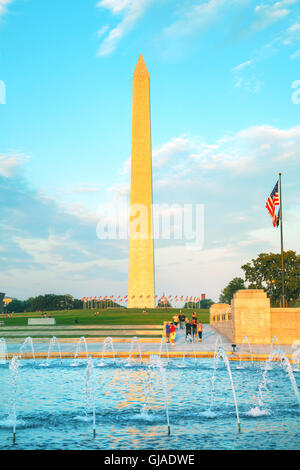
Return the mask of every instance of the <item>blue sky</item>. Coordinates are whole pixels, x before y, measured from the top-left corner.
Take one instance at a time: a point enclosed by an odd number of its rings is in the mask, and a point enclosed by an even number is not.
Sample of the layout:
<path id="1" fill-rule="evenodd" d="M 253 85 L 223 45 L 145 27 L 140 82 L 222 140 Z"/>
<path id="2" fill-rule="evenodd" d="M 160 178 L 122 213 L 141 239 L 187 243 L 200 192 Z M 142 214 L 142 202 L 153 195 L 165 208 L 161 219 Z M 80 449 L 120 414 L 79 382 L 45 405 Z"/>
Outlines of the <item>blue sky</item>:
<path id="1" fill-rule="evenodd" d="M 285 249 L 299 250 L 300 66 L 300 4 L 298 0 L 79 0 L 72 2 L 58 0 L 0 0 L 0 90 L 6 89 L 5 104 L 0 104 L 0 193 L 1 215 L 0 261 L 1 265 L 0 290 L 19 298 L 50 292 L 67 293 L 77 296 L 127 294 L 128 243 L 121 241 L 102 241 L 97 238 L 96 229 L 101 205 L 128 197 L 130 172 L 132 74 L 140 53 L 144 56 L 150 74 L 154 202 L 170 204 L 199 203 L 205 206 L 205 242 L 202 250 L 190 252 L 184 244 L 171 241 L 156 241 L 156 294 L 198 295 L 204 291 L 216 301 L 221 289 L 235 276 L 242 274 L 240 266 L 261 252 L 270 251 L 278 252 L 280 248 L 279 231 L 275 230 L 265 208 L 265 202 L 277 179 L 278 172 L 283 171 L 284 218 Z"/>

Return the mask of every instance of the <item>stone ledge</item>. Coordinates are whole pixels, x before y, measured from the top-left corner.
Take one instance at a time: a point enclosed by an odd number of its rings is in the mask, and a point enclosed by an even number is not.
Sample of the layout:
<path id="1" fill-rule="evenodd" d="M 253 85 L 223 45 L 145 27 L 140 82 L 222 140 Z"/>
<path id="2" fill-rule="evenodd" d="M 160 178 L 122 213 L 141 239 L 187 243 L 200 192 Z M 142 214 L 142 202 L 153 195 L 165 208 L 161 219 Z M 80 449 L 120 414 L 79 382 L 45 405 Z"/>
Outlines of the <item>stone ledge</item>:
<path id="1" fill-rule="evenodd" d="M 28 325 L 36 325 L 41 326 L 45 325 L 47 326 L 56 324 L 56 322 L 55 318 L 28 318 Z"/>

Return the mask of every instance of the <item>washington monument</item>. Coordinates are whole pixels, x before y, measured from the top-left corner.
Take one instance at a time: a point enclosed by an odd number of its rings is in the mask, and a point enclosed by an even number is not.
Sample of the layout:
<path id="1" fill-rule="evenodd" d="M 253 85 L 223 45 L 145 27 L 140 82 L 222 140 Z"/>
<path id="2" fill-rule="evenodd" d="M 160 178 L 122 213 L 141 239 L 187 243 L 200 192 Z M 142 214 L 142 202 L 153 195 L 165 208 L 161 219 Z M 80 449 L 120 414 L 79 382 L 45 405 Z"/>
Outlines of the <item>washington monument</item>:
<path id="1" fill-rule="evenodd" d="M 128 308 L 155 308 L 154 287 L 154 259 L 152 213 L 152 171 L 150 101 L 150 94 L 149 75 L 142 54 L 140 56 L 133 74 L 133 96 L 132 119 L 132 137 L 131 170 L 130 211 L 129 246 L 128 306 Z"/>

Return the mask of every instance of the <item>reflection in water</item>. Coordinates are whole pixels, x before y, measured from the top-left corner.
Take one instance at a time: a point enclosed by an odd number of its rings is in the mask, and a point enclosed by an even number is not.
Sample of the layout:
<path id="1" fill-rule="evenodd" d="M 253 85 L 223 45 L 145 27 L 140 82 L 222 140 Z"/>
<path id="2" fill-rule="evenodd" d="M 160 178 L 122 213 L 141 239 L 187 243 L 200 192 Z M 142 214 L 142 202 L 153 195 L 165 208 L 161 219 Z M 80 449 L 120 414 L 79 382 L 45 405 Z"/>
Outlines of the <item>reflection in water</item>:
<path id="1" fill-rule="evenodd" d="M 267 376 L 269 394 L 264 398 L 264 409 L 255 413 L 254 402 L 262 373 L 261 364 L 257 363 L 250 367 L 245 363 L 243 369 L 237 369 L 232 364 L 232 371 L 243 431 L 238 435 L 235 424 L 236 418 L 228 374 L 222 360 L 216 374 L 213 414 L 209 413 L 210 381 L 213 370 L 213 360 L 200 360 L 196 368 L 193 359 L 186 359 L 186 366 L 183 370 L 176 366 L 176 360 L 171 360 L 166 370 L 169 410 L 172 434 L 167 436 L 164 398 L 158 368 L 148 369 L 148 364 L 136 365 L 129 368 L 123 367 L 121 361 L 117 366 L 111 361 L 103 367 L 94 369 L 96 378 L 95 387 L 96 439 L 91 439 L 92 416 L 89 412 L 89 421 L 77 420 L 77 416 L 82 416 L 87 365 L 85 360 L 76 367 L 70 367 L 72 360 L 54 361 L 44 368 L 34 366 L 33 361 L 23 362 L 18 379 L 22 405 L 18 410 L 17 439 L 14 449 L 117 449 L 121 450 L 136 449 L 281 449 L 299 448 L 300 414 L 290 380 L 280 364 L 274 363 Z M 1 405 L 0 410 L 0 445 L 2 449 L 12 449 L 11 424 L 7 420 L 10 409 L 10 372 L 7 364 L 0 364 Z M 298 388 L 300 383 L 300 374 L 294 374 Z"/>
<path id="2" fill-rule="evenodd" d="M 145 403 L 147 397 L 147 403 L 151 410 L 164 410 L 164 403 L 163 388 L 160 379 L 158 369 L 151 372 L 151 381 L 150 385 L 151 389 L 151 393 L 146 397 L 145 388 L 145 384 L 148 378 L 148 373 L 147 369 L 139 369 L 128 368 L 115 371 L 111 371 L 110 376 L 103 387 L 103 392 L 105 395 L 113 400 L 116 395 L 118 398 L 115 408 L 119 410 L 130 408 L 131 406 L 142 408 Z M 173 388 L 173 384 L 167 380 L 168 402 L 171 403 L 170 395 Z"/>

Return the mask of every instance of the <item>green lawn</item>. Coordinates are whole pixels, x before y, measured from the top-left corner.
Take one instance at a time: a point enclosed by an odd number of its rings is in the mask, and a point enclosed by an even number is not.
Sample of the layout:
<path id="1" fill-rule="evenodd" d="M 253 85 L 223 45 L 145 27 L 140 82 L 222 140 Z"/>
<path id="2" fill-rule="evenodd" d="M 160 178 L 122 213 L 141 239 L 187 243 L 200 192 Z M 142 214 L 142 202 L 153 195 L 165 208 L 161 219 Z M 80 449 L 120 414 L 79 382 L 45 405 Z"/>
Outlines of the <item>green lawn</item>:
<path id="1" fill-rule="evenodd" d="M 74 325 L 74 320 L 77 319 L 79 325 L 132 325 L 161 324 L 165 321 L 170 321 L 175 313 L 179 313 L 179 309 L 149 309 L 147 314 L 142 313 L 142 310 L 135 309 L 125 310 L 118 309 L 106 310 L 93 309 L 91 310 L 83 310 L 55 311 L 51 312 L 56 320 L 56 325 Z M 27 326 L 29 317 L 41 317 L 41 314 L 34 312 L 25 314 L 14 314 L 12 318 L 5 318 L 1 315 L 0 321 L 4 321 L 4 326 Z M 193 311 L 196 311 L 198 319 L 203 323 L 209 323 L 209 311 L 205 309 L 182 309 L 185 315 L 190 318 Z M 99 311 L 101 316 L 94 316 L 94 311 Z"/>

